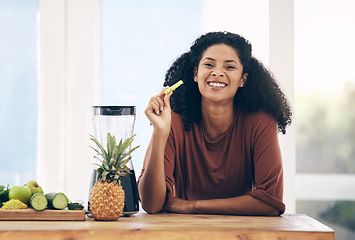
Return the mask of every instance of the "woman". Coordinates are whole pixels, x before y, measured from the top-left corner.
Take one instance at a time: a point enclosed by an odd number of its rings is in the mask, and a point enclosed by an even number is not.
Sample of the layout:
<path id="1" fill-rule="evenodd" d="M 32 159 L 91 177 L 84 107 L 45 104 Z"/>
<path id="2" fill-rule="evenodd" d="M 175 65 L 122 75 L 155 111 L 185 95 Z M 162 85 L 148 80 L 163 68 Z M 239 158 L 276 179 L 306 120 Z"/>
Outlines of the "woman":
<path id="1" fill-rule="evenodd" d="M 236 34 L 225 32 L 213 32 L 202 36 L 194 42 L 189 51 L 178 58 L 167 72 L 163 90 L 157 95 L 151 98 L 145 112 L 154 129 L 146 155 L 138 186 L 143 209 L 149 213 L 164 211 L 180 213 L 201 213 L 251 215 L 280 215 L 286 210 L 283 201 L 283 181 L 282 162 L 277 133 L 279 131 L 285 134 L 285 127 L 291 123 L 291 110 L 283 93 L 267 69 L 251 55 L 251 45 L 242 37 Z M 181 79 L 185 83 L 173 93 L 164 94 L 164 90 Z"/>

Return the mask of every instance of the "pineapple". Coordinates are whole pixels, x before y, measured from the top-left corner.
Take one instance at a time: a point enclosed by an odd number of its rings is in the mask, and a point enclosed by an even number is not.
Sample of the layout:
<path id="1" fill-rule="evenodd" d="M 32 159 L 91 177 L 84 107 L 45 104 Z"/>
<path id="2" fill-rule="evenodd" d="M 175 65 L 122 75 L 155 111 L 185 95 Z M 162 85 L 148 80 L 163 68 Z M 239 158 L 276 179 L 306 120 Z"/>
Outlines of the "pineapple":
<path id="1" fill-rule="evenodd" d="M 131 173 L 127 165 L 127 164 L 131 158 L 130 153 L 139 147 L 139 145 L 127 151 L 131 144 L 135 135 L 130 138 L 127 138 L 123 143 L 122 138 L 117 146 L 115 137 L 108 133 L 107 138 L 107 152 L 92 134 L 90 140 L 94 141 L 98 148 L 98 150 L 92 147 L 99 155 L 99 157 L 94 156 L 102 163 L 98 164 L 97 175 L 97 181 L 92 188 L 90 198 L 90 210 L 95 220 L 110 221 L 115 221 L 120 217 L 123 211 L 125 200 L 125 194 L 121 184 L 121 177 Z"/>

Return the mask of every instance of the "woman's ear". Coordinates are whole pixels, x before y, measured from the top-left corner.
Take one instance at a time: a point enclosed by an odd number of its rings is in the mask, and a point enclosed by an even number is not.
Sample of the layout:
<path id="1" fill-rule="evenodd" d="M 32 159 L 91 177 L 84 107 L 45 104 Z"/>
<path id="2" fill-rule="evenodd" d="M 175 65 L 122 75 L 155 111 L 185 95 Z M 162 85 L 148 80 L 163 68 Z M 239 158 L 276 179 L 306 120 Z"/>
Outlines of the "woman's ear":
<path id="1" fill-rule="evenodd" d="M 194 81 L 197 82 L 197 71 L 198 73 L 197 67 L 194 67 Z"/>
<path id="2" fill-rule="evenodd" d="M 243 87 L 246 83 L 247 81 L 248 73 L 244 73 L 241 78 L 240 87 Z"/>

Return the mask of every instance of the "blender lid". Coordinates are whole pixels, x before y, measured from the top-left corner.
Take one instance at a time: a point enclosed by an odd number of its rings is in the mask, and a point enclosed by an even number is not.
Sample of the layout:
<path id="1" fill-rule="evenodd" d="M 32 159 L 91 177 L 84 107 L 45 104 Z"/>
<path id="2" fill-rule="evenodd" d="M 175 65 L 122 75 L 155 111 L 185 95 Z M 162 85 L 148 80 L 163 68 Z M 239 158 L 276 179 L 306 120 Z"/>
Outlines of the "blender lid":
<path id="1" fill-rule="evenodd" d="M 93 115 L 108 115 L 112 116 L 119 115 L 136 115 L 136 106 L 92 106 Z"/>

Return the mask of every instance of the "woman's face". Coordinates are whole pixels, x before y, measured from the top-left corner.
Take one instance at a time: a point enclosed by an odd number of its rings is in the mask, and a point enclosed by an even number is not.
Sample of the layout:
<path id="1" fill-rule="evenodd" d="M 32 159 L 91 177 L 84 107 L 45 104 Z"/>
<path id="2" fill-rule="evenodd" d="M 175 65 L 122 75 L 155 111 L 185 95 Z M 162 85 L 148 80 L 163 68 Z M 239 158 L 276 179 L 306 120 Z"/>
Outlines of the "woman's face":
<path id="1" fill-rule="evenodd" d="M 194 79 L 198 84 L 199 91 L 202 95 L 202 101 L 207 100 L 213 102 L 220 103 L 233 102 L 234 96 L 239 87 L 243 86 L 246 81 L 247 74 L 243 74 L 243 67 L 238 56 L 237 52 L 233 47 L 223 44 L 217 44 L 206 49 L 200 61 L 197 70 L 195 68 Z"/>

